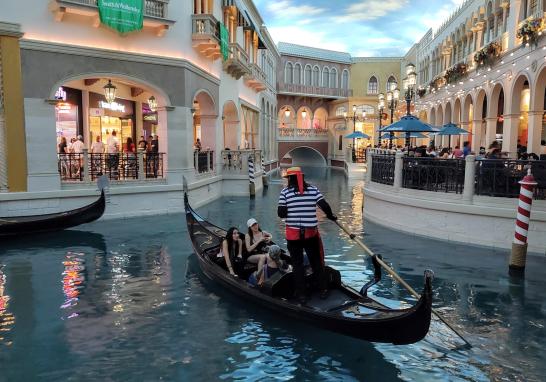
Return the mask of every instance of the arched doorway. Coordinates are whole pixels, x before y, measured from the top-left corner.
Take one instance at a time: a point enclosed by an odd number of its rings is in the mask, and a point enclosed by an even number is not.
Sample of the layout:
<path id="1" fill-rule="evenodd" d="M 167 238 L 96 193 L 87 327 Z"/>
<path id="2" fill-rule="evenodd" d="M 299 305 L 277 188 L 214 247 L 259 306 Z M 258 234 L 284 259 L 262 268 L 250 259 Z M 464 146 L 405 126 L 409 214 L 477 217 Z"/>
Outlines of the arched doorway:
<path id="1" fill-rule="evenodd" d="M 284 128 L 292 128 L 296 127 L 296 113 L 293 107 L 288 105 L 284 105 L 278 110 L 280 110 L 278 114 L 279 128 L 283 129 Z"/>
<path id="2" fill-rule="evenodd" d="M 521 74 L 515 79 L 512 91 L 512 95 L 510 104 L 511 108 L 509 113 L 510 117 L 509 123 L 506 126 L 506 130 L 503 135 L 503 151 L 507 151 L 514 157 L 518 150 L 517 146 L 520 145 L 526 147 L 528 142 L 528 131 L 530 99 L 530 81 L 526 74 Z"/>
<path id="3" fill-rule="evenodd" d="M 238 138 L 239 134 L 239 115 L 238 110 L 236 104 L 232 101 L 227 101 L 224 105 L 222 114 L 223 126 L 224 148 L 233 150 L 240 149 L 240 146 Z"/>
<path id="4" fill-rule="evenodd" d="M 214 150 L 216 146 L 216 126 L 217 114 L 214 100 L 208 92 L 202 90 L 197 93 L 194 98 L 192 111 L 193 115 L 193 142 L 196 143 L 197 139 L 200 139 L 202 150 Z"/>
<path id="5" fill-rule="evenodd" d="M 546 65 L 543 65 L 539 72 L 533 91 L 531 98 L 532 100 L 532 109 L 529 113 L 529 126 L 528 143 L 527 147 L 529 153 L 542 154 L 546 149 L 546 80 Z"/>
<path id="6" fill-rule="evenodd" d="M 491 119 L 489 124 L 494 127 L 494 131 L 488 132 L 488 145 L 494 140 L 501 142 L 504 140 L 504 106 L 505 100 L 503 87 L 501 83 L 494 84 L 491 94 L 490 101 L 487 108 L 488 109 L 487 116 Z"/>

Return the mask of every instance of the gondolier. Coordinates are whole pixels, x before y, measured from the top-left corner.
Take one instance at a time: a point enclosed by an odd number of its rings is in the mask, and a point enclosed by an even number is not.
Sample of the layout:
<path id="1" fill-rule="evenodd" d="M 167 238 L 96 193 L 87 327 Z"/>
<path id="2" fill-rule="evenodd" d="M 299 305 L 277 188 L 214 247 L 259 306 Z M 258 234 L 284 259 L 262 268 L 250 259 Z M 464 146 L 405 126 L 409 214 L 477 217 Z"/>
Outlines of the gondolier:
<path id="1" fill-rule="evenodd" d="M 294 270 L 295 292 L 296 297 L 300 303 L 306 303 L 303 257 L 303 250 L 307 254 L 319 289 L 321 298 L 327 298 L 328 292 L 324 272 L 324 258 L 321 239 L 319 234 L 316 209 L 317 205 L 325 212 L 327 217 L 332 220 L 337 220 L 330 207 L 317 187 L 307 184 L 304 179 L 304 175 L 300 167 L 292 167 L 287 170 L 288 186 L 281 191 L 278 204 L 278 216 L 285 219 L 287 246 L 291 256 Z"/>

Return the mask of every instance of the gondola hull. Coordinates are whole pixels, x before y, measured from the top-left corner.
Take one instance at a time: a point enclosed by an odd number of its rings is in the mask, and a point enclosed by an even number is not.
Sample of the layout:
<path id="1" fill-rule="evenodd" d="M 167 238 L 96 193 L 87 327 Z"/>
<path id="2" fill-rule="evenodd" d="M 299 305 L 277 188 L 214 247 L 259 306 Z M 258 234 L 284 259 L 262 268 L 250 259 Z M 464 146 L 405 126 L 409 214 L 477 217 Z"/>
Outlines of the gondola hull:
<path id="1" fill-rule="evenodd" d="M 30 216 L 0 218 L 0 237 L 4 237 L 62 230 L 97 220 L 102 216 L 105 210 L 105 194 L 102 190 L 99 199 L 89 205 L 83 207 L 68 211 L 50 214 Z"/>
<path id="2" fill-rule="evenodd" d="M 431 278 L 427 276 L 423 293 L 417 304 L 408 309 L 391 309 L 343 284 L 331 290 L 328 299 L 322 301 L 315 295 L 304 305 L 298 304 L 293 299 L 270 296 L 259 289 L 251 286 L 246 281 L 232 276 L 207 255 L 216 250 L 215 245 L 219 247 L 220 233 L 224 231 L 204 221 L 186 204 L 186 213 L 188 228 L 201 270 L 205 276 L 226 290 L 242 298 L 241 304 L 254 303 L 288 317 L 309 323 L 316 326 L 342 334 L 367 341 L 400 344 L 408 344 L 416 342 L 425 337 L 430 325 L 432 301 Z M 210 243 L 204 252 L 203 242 Z M 208 234 L 207 241 L 201 240 Z"/>

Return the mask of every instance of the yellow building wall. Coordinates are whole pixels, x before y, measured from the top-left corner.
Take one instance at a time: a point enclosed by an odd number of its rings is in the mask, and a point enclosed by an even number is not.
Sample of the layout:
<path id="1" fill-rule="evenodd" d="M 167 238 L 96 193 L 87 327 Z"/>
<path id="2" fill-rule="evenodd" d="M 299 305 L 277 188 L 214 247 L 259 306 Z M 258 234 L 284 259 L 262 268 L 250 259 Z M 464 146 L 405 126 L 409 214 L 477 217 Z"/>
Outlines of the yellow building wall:
<path id="1" fill-rule="evenodd" d="M 2 73 L 4 101 L 4 112 L 6 131 L 7 168 L 8 184 L 8 190 L 11 192 L 27 191 L 27 170 L 26 141 L 24 123 L 24 115 L 22 85 L 21 62 L 20 50 L 18 37 L 8 36 L 0 36 L 0 56 Z"/>

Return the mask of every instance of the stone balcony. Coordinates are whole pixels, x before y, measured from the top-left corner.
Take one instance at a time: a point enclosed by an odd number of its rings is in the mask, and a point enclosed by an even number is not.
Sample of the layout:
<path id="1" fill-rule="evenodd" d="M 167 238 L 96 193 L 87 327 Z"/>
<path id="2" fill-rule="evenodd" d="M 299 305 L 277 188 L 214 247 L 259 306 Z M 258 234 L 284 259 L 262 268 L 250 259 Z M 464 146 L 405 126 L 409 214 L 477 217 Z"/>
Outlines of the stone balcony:
<path id="1" fill-rule="evenodd" d="M 330 88 L 320 87 L 298 84 L 292 84 L 280 83 L 278 86 L 278 90 L 279 94 L 294 95 L 300 95 L 305 96 L 338 99 L 352 97 L 353 93 L 353 89 Z"/>
<path id="2" fill-rule="evenodd" d="M 223 67 L 225 71 L 236 79 L 240 79 L 243 75 L 247 75 L 251 74 L 251 70 L 249 62 L 249 58 L 245 50 L 237 43 L 229 43 L 229 50 L 228 59 L 224 62 Z"/>
<path id="3" fill-rule="evenodd" d="M 254 90 L 254 91 L 259 92 L 267 89 L 266 76 L 262 69 L 256 64 L 250 64 L 250 73 L 246 74 L 244 77 L 245 84 Z"/>
<path id="4" fill-rule="evenodd" d="M 194 14 L 192 17 L 192 47 L 197 50 L 206 57 L 215 60 L 221 57 L 221 52 L 219 35 L 218 20 L 211 14 Z"/>
<path id="5" fill-rule="evenodd" d="M 70 14 L 88 17 L 91 21 L 92 26 L 98 28 L 100 25 L 100 21 L 97 3 L 97 0 L 51 0 L 49 3 L 49 9 L 54 15 L 56 21 L 62 22 L 66 15 Z M 167 19 L 168 4 L 170 0 L 144 0 L 144 27 L 152 28 L 158 37 L 162 37 L 169 28 L 175 21 Z"/>
<path id="6" fill-rule="evenodd" d="M 324 128 L 306 128 L 286 127 L 282 127 L 277 129 L 277 140 L 280 141 L 328 141 L 328 129 Z"/>

